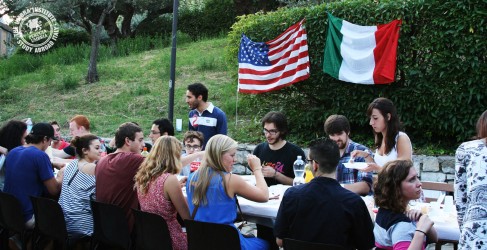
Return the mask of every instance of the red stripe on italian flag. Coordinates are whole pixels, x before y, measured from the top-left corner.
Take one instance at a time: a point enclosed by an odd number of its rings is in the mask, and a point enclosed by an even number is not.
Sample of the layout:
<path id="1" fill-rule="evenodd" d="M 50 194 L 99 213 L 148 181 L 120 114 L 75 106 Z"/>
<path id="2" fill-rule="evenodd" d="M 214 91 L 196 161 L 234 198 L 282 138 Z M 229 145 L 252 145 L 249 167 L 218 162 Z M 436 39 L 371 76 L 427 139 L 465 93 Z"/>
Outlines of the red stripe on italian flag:
<path id="1" fill-rule="evenodd" d="M 395 76 L 397 49 L 401 20 L 395 20 L 389 23 L 376 26 L 360 26 L 335 17 L 328 13 L 329 26 L 324 55 L 323 71 L 340 80 L 353 83 L 368 84 L 385 84 L 394 82 Z"/>

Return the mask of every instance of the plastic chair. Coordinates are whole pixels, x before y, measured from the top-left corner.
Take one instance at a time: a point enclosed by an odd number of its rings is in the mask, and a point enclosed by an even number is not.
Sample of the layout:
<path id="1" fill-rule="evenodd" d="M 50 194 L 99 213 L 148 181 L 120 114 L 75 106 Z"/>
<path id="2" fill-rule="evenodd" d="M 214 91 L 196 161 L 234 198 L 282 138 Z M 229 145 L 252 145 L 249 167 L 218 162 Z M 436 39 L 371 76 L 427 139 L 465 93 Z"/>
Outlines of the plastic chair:
<path id="1" fill-rule="evenodd" d="M 341 246 L 330 244 L 318 243 L 302 241 L 288 238 L 284 238 L 286 239 L 283 239 L 283 249 L 286 250 L 300 250 L 304 249 L 309 250 L 344 250 L 345 248 Z"/>
<path id="2" fill-rule="evenodd" d="M 95 249 L 98 244 L 101 243 L 105 246 L 116 247 L 124 249 L 131 249 L 131 237 L 128 223 L 123 210 L 120 206 L 113 205 L 92 200 L 90 201 L 93 214 L 94 230 L 92 237 L 91 249 Z"/>
<path id="3" fill-rule="evenodd" d="M 190 220 L 185 220 L 185 222 L 188 240 L 188 249 L 191 250 L 203 249 L 222 250 L 234 250 L 241 249 L 240 242 L 239 234 L 236 228 L 228 225 Z"/>
<path id="4" fill-rule="evenodd" d="M 135 243 L 136 249 L 141 250 L 172 250 L 172 243 L 169 230 L 166 221 L 159 215 L 135 209 L 132 210 L 135 216 L 135 228 L 136 236 Z"/>
<path id="5" fill-rule="evenodd" d="M 3 232 L 4 236 L 2 237 L 5 238 L 8 245 L 8 236 L 10 232 L 19 234 L 22 246 L 21 245 L 22 249 L 27 249 L 27 243 L 29 234 L 32 230 L 26 228 L 20 203 L 15 196 L 4 192 L 0 192 L 0 225 L 5 232 Z M 5 244 L 3 239 L 2 240 L 2 244 Z"/>
<path id="6" fill-rule="evenodd" d="M 39 197 L 34 197 L 30 196 L 33 207 L 35 218 L 35 222 L 34 239 L 37 246 L 41 239 L 45 238 L 53 240 L 56 243 L 62 247 L 55 247 L 58 248 L 67 249 L 82 241 L 88 241 L 91 237 L 83 235 L 76 236 L 76 235 L 70 237 L 67 232 L 65 218 L 61 206 L 55 200 Z"/>

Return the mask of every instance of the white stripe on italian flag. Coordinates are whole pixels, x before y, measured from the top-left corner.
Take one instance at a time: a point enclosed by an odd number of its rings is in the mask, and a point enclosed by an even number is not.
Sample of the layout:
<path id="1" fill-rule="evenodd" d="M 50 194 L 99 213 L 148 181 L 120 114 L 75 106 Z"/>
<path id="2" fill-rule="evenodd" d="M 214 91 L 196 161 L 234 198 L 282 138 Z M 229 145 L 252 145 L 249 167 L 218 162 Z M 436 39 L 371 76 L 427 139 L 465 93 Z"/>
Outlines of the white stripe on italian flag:
<path id="1" fill-rule="evenodd" d="M 395 78 L 397 47 L 398 43 L 401 20 L 395 20 L 387 24 L 375 26 L 363 26 L 357 25 L 333 16 L 328 12 L 328 19 L 329 25 L 328 32 L 324 54 L 324 60 L 323 71 L 340 80 L 353 83 L 368 84 L 385 84 L 394 82 Z"/>

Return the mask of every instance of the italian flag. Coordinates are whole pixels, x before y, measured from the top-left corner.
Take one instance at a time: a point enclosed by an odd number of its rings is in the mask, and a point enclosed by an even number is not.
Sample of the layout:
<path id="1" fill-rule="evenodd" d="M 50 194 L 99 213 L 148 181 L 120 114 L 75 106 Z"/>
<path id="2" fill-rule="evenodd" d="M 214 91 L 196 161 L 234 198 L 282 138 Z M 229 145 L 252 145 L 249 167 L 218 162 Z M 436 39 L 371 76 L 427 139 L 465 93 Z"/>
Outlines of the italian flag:
<path id="1" fill-rule="evenodd" d="M 340 80 L 353 83 L 368 84 L 385 84 L 394 82 L 395 78 L 397 47 L 398 43 L 401 20 L 395 20 L 389 23 L 376 26 L 362 26 L 354 24 L 336 17 L 328 13 L 329 26 L 324 55 L 324 60 L 323 71 Z"/>

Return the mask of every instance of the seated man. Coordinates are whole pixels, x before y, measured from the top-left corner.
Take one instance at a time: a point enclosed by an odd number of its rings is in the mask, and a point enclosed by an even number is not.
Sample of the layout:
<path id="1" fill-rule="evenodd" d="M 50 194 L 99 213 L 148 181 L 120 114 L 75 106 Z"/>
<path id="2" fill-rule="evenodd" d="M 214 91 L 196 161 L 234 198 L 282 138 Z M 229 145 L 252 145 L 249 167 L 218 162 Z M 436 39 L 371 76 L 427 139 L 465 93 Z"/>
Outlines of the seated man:
<path id="1" fill-rule="evenodd" d="M 183 143 L 185 150 L 185 155 L 184 153 L 182 157 L 190 155 L 197 152 L 200 152 L 202 148 L 202 145 L 204 141 L 204 136 L 201 132 L 197 131 L 188 131 L 184 134 Z M 183 167 L 180 173 L 181 176 L 189 176 L 190 172 L 191 172 L 190 165 L 188 164 Z"/>
<path id="2" fill-rule="evenodd" d="M 361 197 L 354 193 L 341 187 L 334 177 L 339 158 L 339 152 L 337 144 L 328 138 L 314 140 L 309 147 L 309 161 L 314 178 L 307 184 L 290 187 L 285 193 L 277 214 L 274 230 L 277 245 L 282 246 L 282 239 L 287 238 L 310 242 L 338 245 L 348 249 L 370 249 L 374 247 L 373 224 L 367 208 Z"/>
<path id="3" fill-rule="evenodd" d="M 116 151 L 100 159 L 95 170 L 96 186 L 96 200 L 99 201 L 116 205 L 124 209 L 130 228 L 134 226 L 134 218 L 131 209 L 133 208 L 138 209 L 139 205 L 136 191 L 134 188 L 134 177 L 145 158 L 140 154 L 144 146 L 144 138 L 142 130 L 139 126 L 130 122 L 120 125 L 115 134 Z"/>
<path id="4" fill-rule="evenodd" d="M 343 163 L 349 162 L 351 157 L 350 155 L 352 151 L 357 150 L 367 151 L 371 154 L 370 150 L 366 147 L 349 139 L 350 131 L 350 125 L 348 119 L 342 115 L 331 115 L 326 120 L 324 124 L 324 129 L 329 138 L 336 142 L 340 151 L 340 160 L 336 170 L 336 178 L 339 183 L 344 185 L 345 188 L 360 195 L 372 194 L 372 172 L 363 172 L 356 169 L 346 168 Z M 364 157 L 356 157 L 353 162 L 365 162 Z"/>
<path id="5" fill-rule="evenodd" d="M 51 121 L 50 123 L 54 130 L 55 134 L 54 133 L 54 138 L 51 144 L 51 147 L 54 149 L 62 150 L 67 147 L 70 146 L 70 143 L 66 142 L 61 136 L 60 129 L 60 127 L 57 121 Z"/>
<path id="6" fill-rule="evenodd" d="M 75 137 L 76 136 L 82 136 L 88 134 L 90 134 L 90 123 L 87 117 L 83 115 L 76 115 L 70 120 L 69 124 L 69 128 L 71 136 Z M 74 159 L 75 155 L 75 151 L 74 147 L 68 146 L 70 147 L 66 147 L 62 150 L 53 149 L 53 156 L 65 159 Z"/>
<path id="7" fill-rule="evenodd" d="M 49 123 L 37 123 L 32 128 L 31 132 L 25 138 L 27 144 L 24 146 L 19 146 L 13 149 L 8 153 L 5 164 L 5 183 L 3 191 L 13 195 L 20 201 L 22 208 L 25 222 L 28 228 L 33 228 L 35 223 L 32 205 L 30 200 L 30 196 L 42 196 L 47 195 L 56 196 L 60 193 L 63 174 L 63 170 L 59 171 L 57 177 L 54 177 L 53 170 L 48 156 L 44 151 L 49 147 L 54 136 L 54 130 Z"/>
<path id="8" fill-rule="evenodd" d="M 149 139 L 150 138 L 152 142 L 152 144 L 154 144 L 156 140 L 160 137 L 164 135 L 174 136 L 174 128 L 172 124 L 169 120 L 165 118 L 154 120 L 150 131 Z"/>

